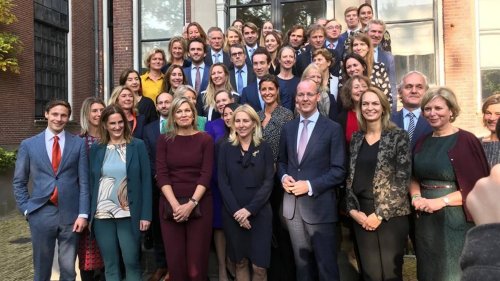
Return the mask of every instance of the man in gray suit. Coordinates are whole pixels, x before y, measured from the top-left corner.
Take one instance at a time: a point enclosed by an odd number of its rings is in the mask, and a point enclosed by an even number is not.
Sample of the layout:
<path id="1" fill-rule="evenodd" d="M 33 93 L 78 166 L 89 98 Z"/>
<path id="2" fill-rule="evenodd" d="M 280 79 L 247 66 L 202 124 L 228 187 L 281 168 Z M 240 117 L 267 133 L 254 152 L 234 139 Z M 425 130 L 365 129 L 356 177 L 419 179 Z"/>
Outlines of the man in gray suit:
<path id="1" fill-rule="evenodd" d="M 14 193 L 18 208 L 24 215 L 28 221 L 32 237 L 34 269 L 34 281 L 50 281 L 55 244 L 57 239 L 59 250 L 60 280 L 75 280 L 76 276 L 75 268 L 76 252 L 80 233 L 87 225 L 89 209 L 88 162 L 84 140 L 64 130 L 71 114 L 71 106 L 65 101 L 56 100 L 49 102 L 44 113 L 48 123 L 47 129 L 37 135 L 22 141 L 18 152 L 13 183 Z M 33 182 L 31 195 L 28 190 L 28 184 L 30 177 Z"/>
<path id="2" fill-rule="evenodd" d="M 319 89 L 314 81 L 310 80 L 300 81 L 297 87 L 296 102 L 296 107 L 300 114 L 300 117 L 290 121 L 283 126 L 280 142 L 279 169 L 278 173 L 285 191 L 283 199 L 283 215 L 288 227 L 293 248 L 297 272 L 297 280 L 303 281 L 314 280 L 331 281 L 340 280 L 337 262 L 336 235 L 335 226 L 338 219 L 336 202 L 335 187 L 343 182 L 345 174 L 344 162 L 345 158 L 344 139 L 340 125 L 320 115 L 317 106 L 320 99 Z"/>

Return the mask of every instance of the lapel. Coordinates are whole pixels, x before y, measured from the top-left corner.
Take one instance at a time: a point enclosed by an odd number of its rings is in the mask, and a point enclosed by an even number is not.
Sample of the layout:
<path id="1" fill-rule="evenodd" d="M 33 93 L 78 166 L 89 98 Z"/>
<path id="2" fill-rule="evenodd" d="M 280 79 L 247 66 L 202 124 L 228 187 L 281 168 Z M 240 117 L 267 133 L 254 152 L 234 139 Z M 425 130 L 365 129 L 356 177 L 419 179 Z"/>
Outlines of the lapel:
<path id="1" fill-rule="evenodd" d="M 34 153 L 37 153 L 40 158 L 44 163 L 43 167 L 45 167 L 51 171 L 52 173 L 52 164 L 48 155 L 48 153 L 45 142 L 45 130 L 41 132 L 41 133 L 37 135 L 35 139 L 35 143 L 34 147 L 37 147 L 41 149 L 35 149 Z"/>
<path id="2" fill-rule="evenodd" d="M 65 164 L 68 160 L 67 160 L 70 156 L 74 149 L 76 140 L 75 141 L 76 136 L 69 133 L 65 131 L 65 143 L 63 152 L 61 162 L 58 169 L 58 174 L 61 170 L 61 169 Z"/>
<path id="3" fill-rule="evenodd" d="M 394 123 L 395 121 L 396 125 L 402 129 L 404 129 L 403 112 L 403 110 L 401 110 L 397 112 L 395 118 Z"/>
<path id="4" fill-rule="evenodd" d="M 289 143 L 291 143 L 292 152 L 293 157 L 291 157 L 295 163 L 299 164 L 298 162 L 297 145 L 298 131 L 300 119 L 299 116 L 291 121 L 291 128 L 290 132 L 291 132 L 288 137 L 290 138 L 289 141 Z"/>
<path id="5" fill-rule="evenodd" d="M 129 167 L 132 162 L 132 159 L 136 152 L 135 145 L 135 141 L 133 140 L 127 145 L 126 152 L 126 162 L 127 172 L 129 168 Z"/>
<path id="6" fill-rule="evenodd" d="M 314 128 L 312 132 L 306 147 L 304 154 L 300 163 L 303 163 L 308 156 L 314 148 L 319 140 L 321 136 L 324 132 L 323 128 L 325 124 L 323 118 L 326 118 L 320 115 Z"/>
<path id="7" fill-rule="evenodd" d="M 188 85 L 193 85 L 191 77 L 191 66 L 189 66 L 184 68 L 184 75 L 186 76 L 186 80 Z"/>
<path id="8" fill-rule="evenodd" d="M 102 168 L 106 150 L 107 145 L 105 144 L 93 144 L 97 146 L 95 154 L 95 159 L 94 161 L 90 162 L 92 163 L 95 161 L 95 163 L 99 163 L 99 165 L 90 165 L 97 168 L 96 175 L 100 176 L 100 169 Z"/>

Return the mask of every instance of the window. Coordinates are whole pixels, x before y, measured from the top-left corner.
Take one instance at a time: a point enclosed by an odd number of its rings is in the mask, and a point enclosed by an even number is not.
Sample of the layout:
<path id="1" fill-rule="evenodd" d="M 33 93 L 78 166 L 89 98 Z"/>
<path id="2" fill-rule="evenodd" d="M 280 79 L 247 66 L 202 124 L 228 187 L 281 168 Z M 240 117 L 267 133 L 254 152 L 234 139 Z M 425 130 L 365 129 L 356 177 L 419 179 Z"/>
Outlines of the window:
<path id="1" fill-rule="evenodd" d="M 500 39 L 500 24 L 496 18 L 498 9 L 500 9 L 500 2 L 493 0 L 481 0 L 478 2 L 479 6 L 478 20 L 479 18 L 479 48 L 480 64 L 481 86 L 482 99 L 487 97 L 496 91 L 500 91 L 500 56 L 496 55 L 496 48 Z"/>
<path id="2" fill-rule="evenodd" d="M 171 37 L 181 35 L 185 21 L 185 1 L 173 0 L 140 0 L 141 15 L 140 24 L 141 29 L 140 38 L 140 58 L 141 66 L 145 55 L 154 47 L 163 48 L 167 54 L 168 44 Z"/>
<path id="3" fill-rule="evenodd" d="M 44 110 L 45 106 L 50 100 L 57 99 L 68 100 L 68 74 L 67 65 L 68 61 L 67 46 L 67 37 L 69 29 L 68 8 L 68 0 L 55 0 L 49 1 L 35 0 L 35 23 L 34 21 L 35 45 L 35 118 L 44 118 Z"/>

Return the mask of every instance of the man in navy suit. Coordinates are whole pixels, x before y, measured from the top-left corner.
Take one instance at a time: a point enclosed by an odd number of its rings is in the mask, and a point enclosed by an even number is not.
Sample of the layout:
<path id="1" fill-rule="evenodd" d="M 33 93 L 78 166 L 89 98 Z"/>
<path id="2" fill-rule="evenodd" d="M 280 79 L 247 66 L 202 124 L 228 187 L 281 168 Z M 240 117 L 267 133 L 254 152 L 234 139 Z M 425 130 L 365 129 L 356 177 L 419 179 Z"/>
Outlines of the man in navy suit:
<path id="1" fill-rule="evenodd" d="M 326 34 L 325 47 L 330 50 L 334 50 L 336 53 L 336 59 L 335 64 L 340 64 L 341 58 L 343 57 L 344 49 L 344 45 L 339 38 L 341 33 L 342 27 L 342 25 L 334 19 L 332 19 L 327 21 L 326 26 L 325 24 Z"/>
<path id="2" fill-rule="evenodd" d="M 396 99 L 396 73 L 394 57 L 391 53 L 383 50 L 381 43 L 384 37 L 386 31 L 386 27 L 385 23 L 381 20 L 373 19 L 368 22 L 366 29 L 367 29 L 367 34 L 369 37 L 374 49 L 374 58 L 375 62 L 380 62 L 384 63 L 387 72 L 389 76 L 390 83 L 392 91 L 392 100 L 395 101 Z M 397 109 L 397 103 L 394 102 L 392 106 L 392 110 L 394 113 Z"/>
<path id="3" fill-rule="evenodd" d="M 271 61 L 271 56 L 267 50 L 263 47 L 259 47 L 254 51 L 254 55 L 252 57 L 253 66 L 253 70 L 256 76 L 256 80 L 243 89 L 242 95 L 240 99 L 240 103 L 243 104 L 247 103 L 253 107 L 256 112 L 258 112 L 264 108 L 264 102 L 260 94 L 259 87 L 260 78 L 269 73 L 269 69 Z"/>
<path id="4" fill-rule="evenodd" d="M 247 22 L 243 25 L 242 29 L 242 33 L 245 45 L 247 58 L 247 64 L 251 64 L 251 59 L 254 53 L 258 47 L 259 31 L 258 27 L 253 23 L 251 22 Z"/>
<path id="5" fill-rule="evenodd" d="M 317 106 L 320 99 L 319 89 L 313 80 L 304 80 L 297 85 L 296 107 L 301 116 L 286 123 L 282 130 L 280 142 L 279 167 L 278 173 L 285 191 L 283 199 L 283 214 L 290 233 L 296 265 L 298 281 L 318 280 L 325 281 L 333 281 L 340 280 L 337 261 L 336 234 L 336 223 L 338 219 L 335 188 L 343 182 L 345 177 L 345 146 L 341 126 L 327 118 L 320 115 Z"/>
<path id="6" fill-rule="evenodd" d="M 192 86 L 197 91 L 197 95 L 201 97 L 200 93 L 206 89 L 208 85 L 209 77 L 209 66 L 205 65 L 204 59 L 206 55 L 206 44 L 199 38 L 195 38 L 190 40 L 188 44 L 188 53 L 192 62 L 192 66 L 183 68 L 186 79 L 188 84 Z"/>
<path id="7" fill-rule="evenodd" d="M 428 88 L 427 79 L 425 75 L 417 71 L 411 71 L 402 77 L 401 83 L 398 86 L 398 92 L 404 109 L 392 114 L 391 119 L 397 126 L 407 131 L 410 126 L 410 118 L 413 118 L 414 130 L 410 139 L 413 150 L 416 142 L 419 138 L 432 132 L 432 128 L 422 114 L 421 109 L 421 102 L 424 95 Z M 414 116 L 410 117 L 411 113 Z"/>
<path id="8" fill-rule="evenodd" d="M 241 96 L 245 87 L 249 84 L 255 81 L 255 75 L 251 66 L 247 62 L 246 52 L 244 46 L 239 44 L 235 44 L 230 47 L 230 53 L 231 61 L 234 67 L 230 69 L 230 82 L 234 90 Z"/>
<path id="9" fill-rule="evenodd" d="M 304 26 L 296 24 L 298 25 L 293 25 L 288 31 L 285 38 L 284 43 L 284 45 L 288 45 L 292 47 L 296 52 L 297 57 L 302 52 L 302 48 L 304 44 L 307 40 L 306 35 L 306 30 Z"/>
<path id="10" fill-rule="evenodd" d="M 350 36 L 354 35 L 355 32 L 358 32 L 359 28 L 358 7 L 354 6 L 352 6 L 345 9 L 344 13 L 345 21 L 347 26 L 347 30 L 339 36 L 339 43 L 343 43 L 345 48 L 349 44 L 345 42 L 348 41 L 348 40 Z"/>
<path id="11" fill-rule="evenodd" d="M 14 194 L 18 208 L 25 216 L 29 224 L 32 240 L 34 271 L 34 280 L 50 280 L 56 239 L 59 247 L 59 254 L 60 280 L 75 280 L 76 276 L 75 268 L 76 252 L 80 234 L 86 226 L 90 208 L 89 197 L 88 172 L 88 163 L 85 143 L 83 139 L 69 133 L 64 130 L 71 114 L 71 107 L 66 101 L 57 100 L 47 103 L 45 113 L 48 125 L 44 131 L 37 135 L 22 141 L 18 152 L 13 182 Z M 30 178 L 33 182 L 32 192 L 27 191 Z"/>
<path id="12" fill-rule="evenodd" d="M 296 67 L 298 76 L 301 76 L 305 69 L 312 61 L 312 56 L 313 52 L 317 50 L 325 47 L 326 31 L 324 27 L 320 25 L 314 24 L 308 28 L 307 34 L 309 45 L 305 47 L 305 49 L 297 58 Z M 338 76 L 339 71 L 340 61 L 337 57 L 336 52 L 332 49 L 327 49 L 331 52 L 335 62 L 330 68 L 330 72 L 334 75 Z"/>
<path id="13" fill-rule="evenodd" d="M 164 246 L 161 234 L 159 211 L 159 204 L 160 192 L 156 185 L 156 172 L 155 168 L 156 160 L 156 146 L 157 140 L 161 133 L 165 133 L 166 127 L 166 123 L 170 106 L 173 100 L 173 95 L 163 92 L 156 97 L 156 109 L 160 116 L 160 118 L 152 122 L 145 127 L 143 139 L 144 141 L 149 155 L 153 187 L 152 186 L 153 202 L 153 219 L 150 228 L 153 240 L 153 245 L 155 254 L 156 270 L 150 280 L 161 280 L 167 273 L 167 264 L 165 256 Z"/>
<path id="14" fill-rule="evenodd" d="M 229 69 L 231 65 L 230 57 L 227 53 L 223 51 L 224 39 L 224 35 L 222 31 L 219 27 L 210 27 L 207 32 L 209 44 L 210 47 L 205 58 L 205 63 L 208 67 L 218 62 L 222 63 Z"/>

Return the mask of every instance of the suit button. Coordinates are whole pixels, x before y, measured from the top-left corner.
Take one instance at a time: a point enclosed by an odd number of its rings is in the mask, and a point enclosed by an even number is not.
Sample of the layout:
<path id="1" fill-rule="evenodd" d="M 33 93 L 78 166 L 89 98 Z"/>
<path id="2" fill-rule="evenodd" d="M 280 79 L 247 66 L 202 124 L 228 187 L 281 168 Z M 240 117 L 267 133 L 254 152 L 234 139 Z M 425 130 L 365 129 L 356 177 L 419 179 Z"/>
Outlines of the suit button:
<path id="1" fill-rule="evenodd" d="M 57 181 L 59 179 L 57 175 L 55 178 Z"/>
<path id="2" fill-rule="evenodd" d="M 302 169 L 298 169 L 299 173 L 301 170 Z"/>
<path id="3" fill-rule="evenodd" d="M 131 201 L 130 200 L 129 205 L 132 205 L 133 203 L 133 201 Z"/>

